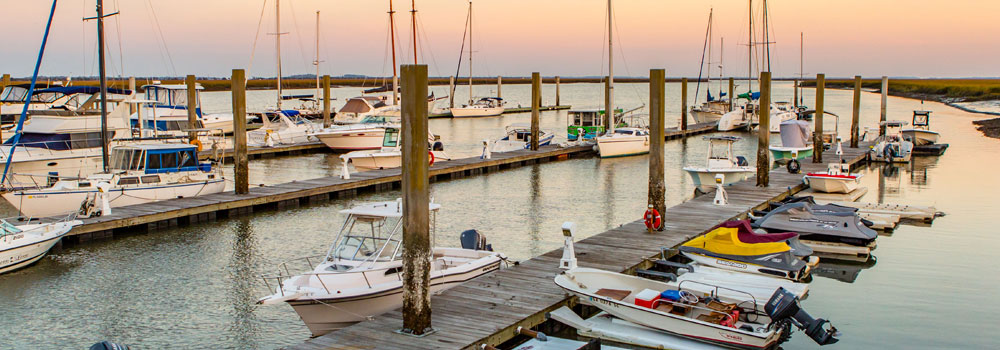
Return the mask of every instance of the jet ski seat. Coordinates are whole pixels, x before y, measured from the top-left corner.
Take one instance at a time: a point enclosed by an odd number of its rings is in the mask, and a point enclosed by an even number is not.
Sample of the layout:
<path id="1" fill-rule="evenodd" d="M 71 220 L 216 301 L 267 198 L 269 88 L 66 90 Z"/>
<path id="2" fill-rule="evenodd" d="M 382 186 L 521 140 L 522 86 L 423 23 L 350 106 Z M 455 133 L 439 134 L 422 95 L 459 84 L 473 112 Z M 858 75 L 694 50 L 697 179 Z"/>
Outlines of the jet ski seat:
<path id="1" fill-rule="evenodd" d="M 737 228 L 737 239 L 744 243 L 765 243 L 782 242 L 797 237 L 798 233 L 792 232 L 761 234 L 754 232 L 753 228 L 749 220 L 740 220 L 736 221 L 727 221 L 717 226 L 716 228 Z"/>

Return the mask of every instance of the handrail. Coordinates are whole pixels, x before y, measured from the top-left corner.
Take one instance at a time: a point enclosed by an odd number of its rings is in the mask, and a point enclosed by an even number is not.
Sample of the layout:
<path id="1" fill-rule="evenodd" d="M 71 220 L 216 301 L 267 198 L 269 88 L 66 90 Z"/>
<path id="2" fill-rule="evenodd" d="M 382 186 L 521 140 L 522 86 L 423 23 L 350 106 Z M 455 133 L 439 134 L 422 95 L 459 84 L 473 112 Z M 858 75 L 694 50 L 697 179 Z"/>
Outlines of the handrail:
<path id="1" fill-rule="evenodd" d="M 677 287 L 679 291 L 682 290 L 682 285 L 686 282 L 703 285 L 711 287 L 715 289 L 712 293 L 712 297 L 718 297 L 718 290 L 722 289 L 744 294 L 748 296 L 753 300 L 754 304 L 753 310 L 755 313 L 759 311 L 757 308 L 757 301 L 753 294 L 744 291 L 711 284 L 698 281 L 694 280 L 685 280 L 678 283 Z"/>

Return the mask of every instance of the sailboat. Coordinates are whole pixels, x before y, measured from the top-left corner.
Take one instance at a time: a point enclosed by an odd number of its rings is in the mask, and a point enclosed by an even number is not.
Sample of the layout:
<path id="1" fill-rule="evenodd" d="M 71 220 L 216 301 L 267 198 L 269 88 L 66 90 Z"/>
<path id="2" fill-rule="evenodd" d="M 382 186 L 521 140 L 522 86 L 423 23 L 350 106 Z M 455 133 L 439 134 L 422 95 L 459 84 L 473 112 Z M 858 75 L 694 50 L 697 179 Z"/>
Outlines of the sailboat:
<path id="1" fill-rule="evenodd" d="M 710 14 L 708 22 L 708 28 L 706 34 L 706 46 L 708 59 L 706 77 L 707 77 L 706 90 L 706 101 L 697 106 L 697 99 L 699 95 L 701 76 L 701 70 L 699 70 L 699 76 L 695 94 L 695 106 L 691 107 L 690 112 L 696 123 L 702 123 L 715 122 L 719 121 L 724 114 L 729 111 L 729 102 L 725 92 L 722 92 L 722 48 L 724 45 L 724 39 L 720 39 L 719 81 L 719 91 L 718 98 L 711 95 L 711 69 L 712 65 L 711 58 L 712 51 L 713 19 L 713 10 L 710 10 Z M 703 57 L 702 68 L 706 64 Z"/>
<path id="2" fill-rule="evenodd" d="M 478 117 L 497 116 L 503 113 L 506 102 L 501 97 L 484 97 L 477 100 L 473 96 L 473 67 L 472 62 L 473 52 L 472 48 L 473 38 L 472 31 L 473 33 L 473 20 L 472 2 L 469 1 L 468 21 L 469 45 L 469 102 L 461 107 L 454 107 L 450 109 L 451 113 L 453 117 Z"/>
<path id="3" fill-rule="evenodd" d="M 283 95 L 282 78 L 281 43 L 280 37 L 286 33 L 281 33 L 280 8 L 280 0 L 275 0 L 275 27 L 276 69 L 276 89 L 277 94 L 276 107 L 276 111 L 283 111 L 283 101 L 288 100 L 299 100 L 304 103 L 297 108 L 289 109 L 295 111 L 295 115 L 311 118 L 322 117 L 322 112 L 318 109 L 317 96 L 307 95 Z M 318 66 L 318 58 L 314 63 Z M 306 103 L 311 103 L 311 106 L 307 106 Z"/>
<path id="4" fill-rule="evenodd" d="M 650 150 L 650 137 L 648 128 L 642 127 L 635 123 L 633 117 L 633 123 L 625 127 L 616 129 L 617 120 L 613 121 L 604 135 L 596 137 L 597 148 L 601 158 L 619 157 L 648 154 Z M 608 96 L 606 110 L 614 111 L 614 92 L 613 52 L 612 48 L 613 42 L 613 12 L 612 1 L 608 0 L 607 8 L 608 16 L 608 49 L 609 79 Z"/>

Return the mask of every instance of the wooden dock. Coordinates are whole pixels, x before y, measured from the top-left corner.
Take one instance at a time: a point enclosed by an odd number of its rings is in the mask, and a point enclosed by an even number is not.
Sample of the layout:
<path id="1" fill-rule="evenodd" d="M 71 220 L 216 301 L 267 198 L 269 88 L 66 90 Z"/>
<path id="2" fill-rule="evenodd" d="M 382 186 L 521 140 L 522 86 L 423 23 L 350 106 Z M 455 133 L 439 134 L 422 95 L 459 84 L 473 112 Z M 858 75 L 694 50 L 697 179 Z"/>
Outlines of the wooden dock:
<path id="1" fill-rule="evenodd" d="M 576 301 L 553 283 L 562 253 L 561 249 L 556 249 L 512 267 L 480 277 L 450 289 L 432 298 L 434 333 L 418 338 L 396 333 L 403 323 L 400 309 L 329 334 L 308 340 L 289 349 L 481 349 L 481 344 L 498 345 L 514 337 L 518 327 L 532 328 L 546 321 L 546 313 L 565 305 L 574 305 Z M 640 220 L 576 242 L 575 249 L 579 266 L 630 273 L 649 266 L 648 259 L 658 257 L 661 247 L 676 246 L 724 221 L 745 217 L 748 212 L 803 190 L 802 174 L 789 174 L 780 169 L 770 172 L 770 187 L 755 187 L 753 178 L 727 188 L 730 205 L 714 206 L 712 193 L 700 196 L 666 210 L 664 216 L 665 231 L 651 236 Z M 844 158 L 853 166 L 864 159 L 868 144 L 861 147 L 844 149 Z M 826 165 L 803 161 L 802 172 L 826 170 Z M 567 213 L 566 221 L 588 213 Z M 554 230 L 551 235 L 561 234 Z"/>
<path id="2" fill-rule="evenodd" d="M 526 113 L 531 112 L 531 107 L 530 106 L 526 107 L 519 107 L 505 108 L 502 114 L 521 113 Z M 552 105 L 550 106 L 541 106 L 539 111 L 544 111 L 567 110 L 573 107 L 569 105 Z M 450 110 L 444 112 L 438 113 L 430 113 L 428 118 L 451 118 L 453 117 Z"/>
<path id="3" fill-rule="evenodd" d="M 84 224 L 74 227 L 65 239 L 69 243 L 81 243 L 89 240 L 112 237 L 115 232 L 124 232 L 160 229 L 252 213 L 255 210 L 280 209 L 335 199 L 355 196 L 361 191 L 385 191 L 400 188 L 400 169 L 385 169 L 354 173 L 346 180 L 339 177 L 326 177 L 251 188 L 248 195 L 239 195 L 229 192 L 115 208 L 110 215 L 83 219 Z M 594 154 L 591 146 L 562 147 L 550 144 L 535 152 L 524 150 L 493 154 L 491 160 L 473 157 L 434 163 L 430 170 L 430 181 L 455 179 L 534 164 Z M 685 131 L 668 129 L 664 138 L 673 139 L 715 131 L 713 124 L 695 124 Z M 270 148 L 254 148 L 249 150 L 262 156 L 268 154 L 304 152 L 316 146 L 308 144 L 297 146 L 285 146 Z"/>
<path id="4" fill-rule="evenodd" d="M 273 147 L 248 147 L 248 159 L 256 159 L 267 158 L 277 156 L 282 156 L 297 155 L 309 153 L 332 152 L 334 151 L 321 142 L 312 142 L 289 145 L 280 145 Z M 215 154 L 209 149 L 203 149 L 199 154 L 200 160 L 206 160 L 214 158 Z M 220 156 L 227 160 L 231 160 L 233 155 L 233 149 L 220 150 Z"/>

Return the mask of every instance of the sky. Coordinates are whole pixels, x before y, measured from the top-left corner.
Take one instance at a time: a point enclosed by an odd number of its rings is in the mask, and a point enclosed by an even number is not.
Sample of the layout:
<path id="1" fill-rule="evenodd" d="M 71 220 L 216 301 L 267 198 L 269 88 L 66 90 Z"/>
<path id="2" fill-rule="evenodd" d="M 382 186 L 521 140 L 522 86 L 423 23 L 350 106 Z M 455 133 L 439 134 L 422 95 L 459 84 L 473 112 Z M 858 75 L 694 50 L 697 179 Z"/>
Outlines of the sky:
<path id="1" fill-rule="evenodd" d="M 1000 23 L 991 18 L 1000 12 L 1000 0 L 841 0 L 837 1 L 769 0 L 770 69 L 777 78 L 799 75 L 800 33 L 804 36 L 804 73 L 809 76 L 824 72 L 827 76 L 1000 77 L 995 58 L 1000 56 Z M 246 68 L 250 77 L 275 77 L 275 0 L 171 0 L 105 0 L 106 13 L 121 12 L 106 20 L 110 76 L 229 76 L 234 68 Z M 473 66 L 475 76 L 526 76 L 535 70 L 547 76 L 594 76 L 607 74 L 606 0 L 476 0 L 473 4 Z M 744 0 L 686 1 L 678 0 L 616 0 L 615 5 L 615 76 L 647 76 L 649 68 L 665 68 L 669 77 L 698 76 L 710 9 L 713 15 L 712 75 L 717 77 L 720 45 L 724 75 L 746 76 L 747 64 L 748 1 Z M 281 6 L 283 76 L 315 73 L 316 11 L 320 11 L 320 74 L 390 75 L 392 71 L 388 40 L 388 0 L 282 0 Z M 95 76 L 97 68 L 96 23 L 81 18 L 95 16 L 95 0 L 60 0 L 42 65 L 41 75 Z M 427 63 L 432 76 L 454 75 L 462 46 L 468 0 L 417 0 L 419 63 Z M 5 16 L 5 39 L 0 54 L 0 72 L 19 77 L 31 75 L 51 3 L 47 0 L 0 0 Z M 395 0 L 398 64 L 412 63 L 410 1 Z M 467 45 L 460 76 L 468 76 Z M 760 0 L 755 0 L 755 24 L 760 24 Z"/>

